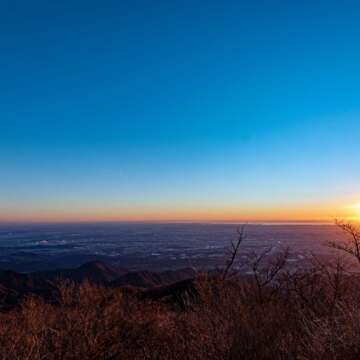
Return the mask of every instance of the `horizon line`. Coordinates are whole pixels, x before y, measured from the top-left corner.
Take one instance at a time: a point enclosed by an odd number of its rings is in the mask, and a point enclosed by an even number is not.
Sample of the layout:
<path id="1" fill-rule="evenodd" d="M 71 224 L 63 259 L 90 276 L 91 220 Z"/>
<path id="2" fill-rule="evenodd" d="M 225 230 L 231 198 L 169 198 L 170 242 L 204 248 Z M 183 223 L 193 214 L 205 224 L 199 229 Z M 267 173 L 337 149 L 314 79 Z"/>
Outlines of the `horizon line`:
<path id="1" fill-rule="evenodd" d="M 70 220 L 48 221 L 35 220 L 31 221 L 23 221 L 19 220 L 9 221 L 0 221 L 0 226 L 9 225 L 53 225 L 90 224 L 136 224 L 220 224 L 259 225 L 335 225 L 335 221 L 325 220 L 267 220 L 263 221 L 257 220 L 250 221 L 238 220 L 178 220 L 174 219 L 172 220 Z"/>

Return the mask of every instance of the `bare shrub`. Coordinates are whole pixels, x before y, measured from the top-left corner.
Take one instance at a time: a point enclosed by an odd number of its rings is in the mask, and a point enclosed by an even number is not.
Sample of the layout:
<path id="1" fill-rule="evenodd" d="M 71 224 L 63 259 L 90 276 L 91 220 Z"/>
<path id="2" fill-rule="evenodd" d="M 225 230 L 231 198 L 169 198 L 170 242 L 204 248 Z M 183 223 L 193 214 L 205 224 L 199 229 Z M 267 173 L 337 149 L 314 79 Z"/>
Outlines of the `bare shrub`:
<path id="1" fill-rule="evenodd" d="M 360 313 L 359 309 L 360 287 L 359 275 L 348 270 L 344 257 L 327 262 L 314 257 L 309 259 L 309 266 L 290 270 L 286 266 L 289 250 L 275 251 L 269 248 L 252 258 L 252 276 L 243 276 L 235 270 L 245 232 L 240 228 L 237 240 L 232 244 L 224 270 L 213 275 L 200 272 L 194 282 L 197 292 L 197 298 L 187 297 L 182 309 L 160 301 L 148 301 L 114 288 L 106 288 L 86 282 L 80 285 L 69 282 L 58 282 L 58 302 L 50 304 L 36 297 L 27 298 L 20 307 L 0 314 L 0 360 L 79 360 L 101 359 L 106 360 L 168 359 L 208 360 L 300 359 L 324 360 L 355 359 L 360 358 Z M 352 238 L 345 251 L 356 256 L 357 252 L 353 228 L 343 227 Z"/>
<path id="2" fill-rule="evenodd" d="M 349 237 L 343 241 L 331 241 L 327 244 L 331 247 L 335 249 L 340 250 L 352 256 L 360 263 L 360 230 L 359 226 L 351 223 L 348 223 L 337 220 L 336 225 Z"/>

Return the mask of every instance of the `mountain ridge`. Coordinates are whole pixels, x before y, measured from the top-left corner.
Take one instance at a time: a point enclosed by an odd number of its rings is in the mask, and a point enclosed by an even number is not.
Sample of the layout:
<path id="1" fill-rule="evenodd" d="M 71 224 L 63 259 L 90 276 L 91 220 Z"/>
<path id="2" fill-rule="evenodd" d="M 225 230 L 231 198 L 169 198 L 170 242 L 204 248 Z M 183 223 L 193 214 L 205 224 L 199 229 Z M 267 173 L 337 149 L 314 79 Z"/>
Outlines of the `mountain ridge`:
<path id="1" fill-rule="evenodd" d="M 148 291 L 152 289 L 166 287 L 175 283 L 194 278 L 195 274 L 195 270 L 188 268 L 160 272 L 146 271 L 130 271 L 121 267 L 110 265 L 100 261 L 91 261 L 83 264 L 76 268 L 67 268 L 48 271 L 42 271 L 30 273 L 22 273 L 10 270 L 0 270 L 0 307 L 10 307 L 18 304 L 25 298 L 32 295 L 38 296 L 42 298 L 46 301 L 56 302 L 59 295 L 57 285 L 58 281 L 71 281 L 79 284 L 87 281 L 96 285 L 114 288 L 130 288 L 140 291 Z"/>

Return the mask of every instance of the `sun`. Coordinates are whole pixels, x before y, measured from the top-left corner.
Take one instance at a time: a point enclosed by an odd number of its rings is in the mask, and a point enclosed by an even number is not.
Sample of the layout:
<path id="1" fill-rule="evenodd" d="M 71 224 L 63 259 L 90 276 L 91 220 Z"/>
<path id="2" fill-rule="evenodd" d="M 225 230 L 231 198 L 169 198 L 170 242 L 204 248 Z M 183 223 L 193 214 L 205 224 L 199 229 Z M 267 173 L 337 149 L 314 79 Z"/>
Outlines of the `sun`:
<path id="1" fill-rule="evenodd" d="M 360 219 L 360 203 L 353 205 L 351 208 L 354 210 L 356 218 Z"/>

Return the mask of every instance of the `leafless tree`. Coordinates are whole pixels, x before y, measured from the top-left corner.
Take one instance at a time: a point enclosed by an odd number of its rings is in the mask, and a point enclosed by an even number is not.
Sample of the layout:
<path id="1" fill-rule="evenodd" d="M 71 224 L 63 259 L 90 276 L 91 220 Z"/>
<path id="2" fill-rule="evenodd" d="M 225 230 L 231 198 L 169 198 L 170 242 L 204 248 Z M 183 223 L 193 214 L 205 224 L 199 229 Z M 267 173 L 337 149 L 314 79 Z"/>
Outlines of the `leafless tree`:
<path id="1" fill-rule="evenodd" d="M 226 265 L 223 271 L 222 275 L 222 279 L 224 280 L 229 276 L 232 271 L 232 269 L 234 266 L 237 256 L 238 256 L 239 248 L 245 237 L 245 226 L 243 225 L 237 229 L 237 232 L 238 236 L 236 241 L 232 241 L 231 244 L 230 248 L 228 251 L 228 257 L 226 261 Z"/>
<path id="2" fill-rule="evenodd" d="M 343 241 L 331 241 L 327 243 L 332 248 L 340 250 L 345 252 L 353 256 L 360 264 L 360 230 L 359 226 L 357 226 L 351 223 L 347 223 L 336 220 L 336 224 L 342 231 L 348 235 L 348 238 Z"/>
<path id="3" fill-rule="evenodd" d="M 258 255 L 256 257 L 252 264 L 252 270 L 257 288 L 259 299 L 261 303 L 263 301 L 264 293 L 264 288 L 271 284 L 272 284 L 272 290 L 276 289 L 274 282 L 279 274 L 283 270 L 285 266 L 290 253 L 289 249 L 286 248 L 279 252 L 275 253 L 267 262 L 266 260 L 274 248 L 270 247 L 264 250 Z"/>

